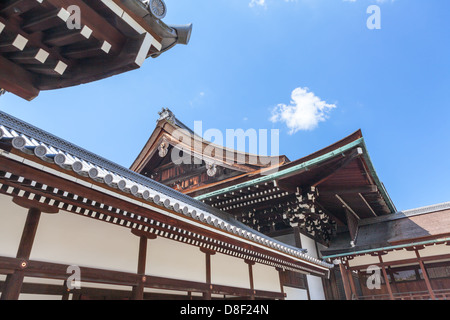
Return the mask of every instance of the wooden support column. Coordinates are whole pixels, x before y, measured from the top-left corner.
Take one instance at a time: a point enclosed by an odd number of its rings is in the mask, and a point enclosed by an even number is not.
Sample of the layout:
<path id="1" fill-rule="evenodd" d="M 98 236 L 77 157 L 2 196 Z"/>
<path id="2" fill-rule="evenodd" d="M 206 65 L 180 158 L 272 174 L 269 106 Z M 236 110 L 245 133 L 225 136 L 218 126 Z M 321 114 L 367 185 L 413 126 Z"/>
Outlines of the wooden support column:
<path id="1" fill-rule="evenodd" d="M 415 250 L 416 255 L 418 259 L 420 267 L 421 267 L 422 274 L 424 278 L 427 288 L 430 294 L 430 296 L 432 300 L 436 300 L 436 298 L 432 288 L 431 283 L 428 276 L 426 269 L 418 251 L 419 250 Z"/>
<path id="2" fill-rule="evenodd" d="M 279 268 L 276 268 L 277 272 L 278 270 L 280 282 L 280 288 L 281 292 L 285 298 L 286 296 L 286 295 L 284 291 L 284 284 L 283 269 Z M 282 300 L 286 299 L 284 298 L 282 299 L 280 300 Z"/>
<path id="3" fill-rule="evenodd" d="M 340 271 L 345 292 L 346 300 L 352 300 L 351 289 L 349 285 L 347 270 L 346 270 L 345 266 L 342 261 L 339 263 Z"/>
<path id="4" fill-rule="evenodd" d="M 211 250 L 204 248 L 199 249 L 204 253 L 205 253 L 206 275 L 206 283 L 208 287 L 207 292 L 206 290 L 203 294 L 203 298 L 206 300 L 211 300 L 212 289 L 211 276 L 211 256 L 215 254 L 215 252 Z"/>
<path id="5" fill-rule="evenodd" d="M 350 282 L 350 287 L 353 294 L 352 297 L 353 300 L 353 297 L 358 298 L 358 294 L 356 290 L 356 288 L 353 277 L 352 272 L 350 269 L 347 269 L 349 282 Z"/>
<path id="6" fill-rule="evenodd" d="M 244 261 L 247 263 L 249 272 L 249 276 L 250 288 L 252 292 L 250 298 L 250 300 L 255 300 L 255 293 L 254 283 L 253 270 L 253 266 L 255 263 L 254 261 L 246 260 Z"/>
<path id="7" fill-rule="evenodd" d="M 153 240 L 157 238 L 157 236 L 149 233 L 133 229 L 132 232 L 134 235 L 138 236 L 140 240 L 139 243 L 139 253 L 138 260 L 137 273 L 139 277 L 139 281 L 137 285 L 133 286 L 132 295 L 132 300 L 143 300 L 144 294 L 144 286 L 147 279 L 145 275 L 146 273 L 146 263 L 147 257 L 148 239 Z"/>
<path id="8" fill-rule="evenodd" d="M 381 266 L 381 267 L 385 281 L 386 285 L 390 298 L 390 300 L 395 300 L 391 286 L 389 282 L 388 276 L 386 271 L 386 267 L 381 256 L 382 255 L 379 255 L 379 259 Z"/>
<path id="9" fill-rule="evenodd" d="M 1 300 L 18 300 L 22 288 L 24 277 L 24 270 L 27 266 L 31 253 L 39 222 L 41 214 L 41 212 L 54 213 L 59 212 L 59 209 L 42 204 L 36 201 L 32 201 L 24 198 L 13 198 L 13 202 L 18 205 L 28 209 L 28 213 L 22 235 L 16 257 L 17 258 L 23 261 L 21 265 L 22 269 L 20 270 L 15 270 L 12 274 L 8 274 L 6 278 L 4 288 L 1 296 Z"/>
<path id="10" fill-rule="evenodd" d="M 147 237 L 142 236 L 140 237 L 139 250 L 138 266 L 137 271 L 138 275 L 140 276 L 138 285 L 133 287 L 133 294 L 132 296 L 133 300 L 143 300 L 144 292 L 144 284 L 146 280 L 145 273 L 146 261 L 147 251 L 147 247 L 148 241 Z"/>

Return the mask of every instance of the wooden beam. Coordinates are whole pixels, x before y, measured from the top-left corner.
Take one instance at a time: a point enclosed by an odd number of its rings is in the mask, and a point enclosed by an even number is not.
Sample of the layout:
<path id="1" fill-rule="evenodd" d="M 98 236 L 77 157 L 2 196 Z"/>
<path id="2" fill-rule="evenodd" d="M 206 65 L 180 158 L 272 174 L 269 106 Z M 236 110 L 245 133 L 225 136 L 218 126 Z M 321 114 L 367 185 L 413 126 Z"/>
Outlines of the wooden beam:
<path id="1" fill-rule="evenodd" d="M 147 33 L 134 39 L 130 39 L 125 45 L 122 51 L 119 55 L 107 58 L 103 57 L 87 59 L 68 72 L 64 78 L 46 77 L 42 77 L 38 87 L 41 90 L 49 90 L 82 84 L 102 79 L 125 72 L 140 68 L 145 60 L 145 52 L 151 44 L 151 40 Z"/>
<path id="2" fill-rule="evenodd" d="M 92 29 L 84 25 L 80 30 L 73 29 L 75 30 L 69 30 L 66 26 L 62 26 L 59 30 L 46 35 L 43 40 L 44 44 L 54 47 L 60 47 L 69 45 L 87 40 L 91 37 L 92 33 Z"/>
<path id="3" fill-rule="evenodd" d="M 92 32 L 92 36 L 102 42 L 107 41 L 111 46 L 111 51 L 116 53 L 120 52 L 125 42 L 125 36 L 122 34 L 115 28 L 102 16 L 95 10 L 85 2 L 81 0 L 45 0 L 54 6 L 58 8 L 63 8 L 67 10 L 70 6 L 75 5 L 80 8 L 81 16 L 81 25 L 88 26 Z"/>
<path id="4" fill-rule="evenodd" d="M 350 234 L 352 243 L 350 244 L 353 246 L 355 245 L 354 241 L 356 240 L 358 229 L 358 219 L 355 218 L 353 214 L 351 214 L 349 210 L 346 208 L 344 208 L 345 210 L 347 222 L 347 226 Z"/>
<path id="5" fill-rule="evenodd" d="M 345 208 L 349 210 L 349 212 L 351 212 L 357 220 L 360 220 L 360 218 L 352 208 L 337 194 L 335 196 L 342 204 Z"/>
<path id="6" fill-rule="evenodd" d="M 61 61 L 51 61 L 51 62 L 43 64 L 35 65 L 30 65 L 26 68 L 30 71 L 40 74 L 54 76 L 60 76 L 64 74 L 66 72 L 68 65 Z"/>
<path id="7" fill-rule="evenodd" d="M 218 285 L 207 286 L 205 283 L 151 276 L 146 275 L 145 288 L 150 288 L 172 290 L 198 292 L 205 292 L 208 288 L 214 293 L 249 297 L 251 293 L 249 289 Z M 135 286 L 139 281 L 139 276 L 134 273 L 130 273 L 101 269 L 89 268 L 80 266 L 81 272 L 84 281 L 89 282 L 130 286 Z M 37 261 L 29 261 L 24 271 L 26 276 L 41 278 L 49 278 L 63 280 L 67 279 L 67 271 L 68 265 Z M 21 259 L 6 257 L 0 257 L 0 269 L 7 269 L 22 270 L 21 263 Z M 281 299 L 284 295 L 278 292 L 255 290 L 255 297 L 274 299 Z"/>
<path id="8" fill-rule="evenodd" d="M 12 37 L 2 39 L 2 41 L 0 41 L 0 53 L 5 53 L 23 51 L 28 42 L 28 39 L 20 34 L 17 34 Z"/>
<path id="9" fill-rule="evenodd" d="M 378 192 L 378 189 L 376 185 L 365 185 L 367 186 L 347 187 L 342 187 L 338 188 L 332 187 L 318 187 L 319 196 L 322 195 L 333 195 L 337 194 L 342 195 L 348 194 L 369 193 L 373 193 Z"/>
<path id="10" fill-rule="evenodd" d="M 83 59 L 90 58 L 98 56 L 102 56 L 107 57 L 110 51 L 111 46 L 108 42 L 104 41 L 102 42 L 94 40 L 94 43 L 89 43 L 85 45 L 75 45 L 67 46 L 62 50 L 62 54 L 66 57 L 72 59 Z"/>
<path id="11" fill-rule="evenodd" d="M 8 55 L 8 59 L 20 64 L 25 64 L 29 65 L 36 64 L 41 64 L 46 62 L 48 57 L 49 57 L 49 53 L 43 49 L 37 48 L 31 48 L 23 51 L 15 52 L 17 53 L 12 53 Z"/>
<path id="12" fill-rule="evenodd" d="M 4 32 L 11 34 L 21 35 L 28 40 L 27 47 L 41 48 L 42 49 L 49 53 L 49 57 L 55 60 L 61 61 L 70 66 L 71 64 L 69 60 L 62 57 L 57 48 L 51 48 L 42 43 L 42 36 L 38 33 L 33 34 L 29 34 L 23 31 L 20 27 L 15 24 L 11 23 L 2 17 L 0 15 L 0 32 L 1 30 L 1 25 L 6 25 Z"/>
<path id="13" fill-rule="evenodd" d="M 59 8 L 42 15 L 35 16 L 27 21 L 22 25 L 22 29 L 29 33 L 39 32 L 47 30 L 65 24 L 70 16 L 70 13 L 66 10 L 62 8 Z"/>
<path id="14" fill-rule="evenodd" d="M 16 205 L 20 206 L 29 210 L 34 209 L 36 209 L 43 213 L 52 214 L 56 214 L 59 212 L 59 208 L 52 206 L 50 206 L 44 203 L 40 203 L 40 202 L 34 200 L 30 200 L 26 198 L 17 197 L 13 197 L 13 201 Z"/>
<path id="15" fill-rule="evenodd" d="M 358 193 L 359 196 L 363 201 L 369 209 L 374 216 L 376 217 L 378 216 L 368 202 L 362 194 L 363 193 Z"/>
<path id="16" fill-rule="evenodd" d="M 9 0 L 5 1 L 2 1 L 2 4 L 0 4 L 0 13 L 4 16 L 10 17 L 13 16 L 20 15 L 38 6 L 39 2 L 35 0 L 32 1 L 28 0 Z"/>

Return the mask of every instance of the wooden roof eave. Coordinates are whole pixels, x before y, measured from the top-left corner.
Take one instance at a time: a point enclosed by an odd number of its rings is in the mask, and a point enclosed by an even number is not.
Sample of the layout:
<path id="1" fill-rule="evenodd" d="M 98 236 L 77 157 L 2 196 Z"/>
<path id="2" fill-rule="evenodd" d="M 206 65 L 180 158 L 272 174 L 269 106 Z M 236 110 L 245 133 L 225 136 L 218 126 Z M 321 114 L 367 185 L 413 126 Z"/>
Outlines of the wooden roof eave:
<path id="1" fill-rule="evenodd" d="M 321 164 L 332 158 L 340 155 L 354 148 L 362 148 L 362 158 L 373 181 L 378 188 L 387 206 L 389 207 L 390 213 L 396 212 L 395 207 L 384 186 L 379 179 L 367 151 L 365 143 L 360 131 L 357 132 L 346 138 L 336 143 L 309 156 L 296 161 L 291 162 L 278 168 L 263 169 L 259 173 L 258 177 L 241 183 L 196 196 L 195 198 L 201 200 L 222 194 L 261 183 L 285 178 L 299 173 L 310 168 Z M 362 136 L 356 140 L 358 136 Z M 303 159 L 305 161 L 299 161 Z"/>
<path id="2" fill-rule="evenodd" d="M 138 172 L 142 170 L 154 154 L 159 142 L 163 136 L 169 141 L 172 146 L 181 146 L 184 151 L 189 151 L 192 156 L 201 159 L 207 159 L 223 167 L 243 172 L 254 172 L 268 163 L 284 164 L 286 161 L 286 156 L 264 156 L 262 157 L 244 152 L 234 150 L 221 146 L 217 145 L 205 140 L 197 135 L 191 130 L 184 126 L 180 127 L 174 123 L 165 119 L 158 121 L 157 125 L 147 142 L 133 163 L 130 167 L 131 170 Z M 207 148 L 213 148 L 225 157 L 221 158 L 212 156 L 205 156 L 203 151 Z M 246 159 L 244 163 L 236 163 L 235 159 L 242 159 Z M 249 162 L 250 158 L 259 160 L 254 164 Z M 181 136 L 173 137 L 175 130 Z M 229 154 L 233 154 L 233 159 L 229 159 Z M 197 149 L 201 146 L 201 150 Z M 258 159 L 262 158 L 262 162 Z"/>
<path id="3" fill-rule="evenodd" d="M 15 178 L 21 188 L 24 180 L 20 179 L 20 175 L 29 175 L 28 183 L 32 183 L 33 177 L 42 177 L 40 192 L 50 192 L 47 186 L 60 185 L 55 179 L 66 179 L 65 184 L 71 184 L 66 193 L 58 193 L 58 195 L 67 198 L 71 194 L 71 190 L 78 190 L 81 197 L 90 198 L 97 193 L 99 198 L 91 204 L 104 202 L 110 204 L 117 203 L 127 212 L 135 210 L 139 212 L 149 210 L 161 214 L 175 224 L 180 223 L 187 223 L 216 234 L 222 234 L 242 243 L 263 250 L 284 258 L 286 262 L 305 263 L 315 268 L 326 270 L 330 267 L 328 264 L 305 255 L 301 249 L 294 248 L 261 234 L 245 226 L 224 213 L 208 206 L 191 198 L 128 170 L 97 156 L 8 115 L 0 112 L 0 137 L 3 142 L 12 146 L 11 152 L 1 152 L 1 156 L 5 158 L 0 164 L 7 171 L 13 172 L 4 178 L 9 179 Z M 114 186 L 106 184 L 104 180 L 90 174 L 89 168 L 109 172 L 129 182 L 139 184 L 144 183 L 143 187 L 151 188 L 153 203 L 145 199 L 139 187 L 135 192 L 121 188 L 120 183 Z M 77 159 L 78 165 L 64 165 L 65 162 L 71 154 Z M 55 163 L 56 153 L 67 156 L 63 163 L 59 160 Z M 161 192 L 161 197 L 155 198 L 155 193 Z M 125 208 L 122 204 L 123 200 L 128 203 Z M 95 206 L 95 211 L 103 208 Z M 109 201 L 104 197 L 112 197 Z"/>

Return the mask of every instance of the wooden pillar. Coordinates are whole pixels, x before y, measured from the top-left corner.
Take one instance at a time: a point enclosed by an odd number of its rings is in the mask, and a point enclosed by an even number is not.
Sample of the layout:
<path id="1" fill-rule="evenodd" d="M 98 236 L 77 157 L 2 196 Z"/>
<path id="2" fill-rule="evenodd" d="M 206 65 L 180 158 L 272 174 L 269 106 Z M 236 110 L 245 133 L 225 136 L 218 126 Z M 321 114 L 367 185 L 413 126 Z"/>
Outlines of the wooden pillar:
<path id="1" fill-rule="evenodd" d="M 278 270 L 280 282 L 280 287 L 281 293 L 282 293 L 284 297 L 286 297 L 286 295 L 284 291 L 284 287 L 283 274 L 283 269 L 279 268 L 276 268 L 277 272 Z M 285 300 L 285 298 L 284 298 L 281 300 Z"/>
<path id="2" fill-rule="evenodd" d="M 137 273 L 140 277 L 139 278 L 139 283 L 135 286 L 133 288 L 132 296 L 133 300 L 143 300 L 144 292 L 144 284 L 146 280 L 145 273 L 147 252 L 148 238 L 144 236 L 140 236 L 139 251 L 138 265 L 137 269 Z"/>
<path id="3" fill-rule="evenodd" d="M 351 300 L 352 298 L 350 285 L 349 284 L 347 271 L 342 261 L 339 263 L 340 271 L 345 292 L 346 300 Z"/>
<path id="4" fill-rule="evenodd" d="M 379 259 L 381 266 L 381 267 L 385 281 L 386 285 L 390 298 L 390 300 L 395 300 L 391 286 L 389 282 L 388 276 L 386 271 L 386 267 L 381 256 L 382 255 L 378 255 Z"/>
<path id="5" fill-rule="evenodd" d="M 348 273 L 348 278 L 350 283 L 350 287 L 353 294 L 352 297 L 353 300 L 353 297 L 358 298 L 358 295 L 354 281 L 352 272 L 349 268 L 347 271 Z"/>
<path id="6" fill-rule="evenodd" d="M 428 290 L 431 298 L 432 300 L 436 300 L 436 297 L 433 291 L 426 269 L 418 251 L 419 250 L 415 250 L 416 255 L 418 259 L 420 267 L 421 267 L 422 273 L 423 276 Z"/>
<path id="7" fill-rule="evenodd" d="M 253 261 L 245 260 L 246 264 L 247 262 L 249 273 L 249 277 L 250 287 L 252 294 L 251 292 L 250 300 L 255 300 L 255 292 L 256 294 L 254 287 L 253 267 L 253 265 L 256 263 Z"/>
<path id="8" fill-rule="evenodd" d="M 212 298 L 212 293 L 211 274 L 211 256 L 215 254 L 215 252 L 211 250 L 204 248 L 199 249 L 204 253 L 205 253 L 206 276 L 206 283 L 208 287 L 207 291 L 203 293 L 203 298 L 206 300 L 211 300 Z"/>
<path id="9" fill-rule="evenodd" d="M 23 198 L 17 198 L 13 198 L 13 202 L 18 205 L 27 209 L 28 209 L 28 212 L 26 220 L 16 257 L 17 258 L 22 260 L 21 270 L 16 270 L 11 274 L 7 275 L 5 282 L 3 291 L 0 300 L 18 300 L 22 288 L 26 266 L 30 257 L 38 226 L 40 218 L 42 212 L 53 213 L 58 213 L 59 209 L 34 201 Z"/>

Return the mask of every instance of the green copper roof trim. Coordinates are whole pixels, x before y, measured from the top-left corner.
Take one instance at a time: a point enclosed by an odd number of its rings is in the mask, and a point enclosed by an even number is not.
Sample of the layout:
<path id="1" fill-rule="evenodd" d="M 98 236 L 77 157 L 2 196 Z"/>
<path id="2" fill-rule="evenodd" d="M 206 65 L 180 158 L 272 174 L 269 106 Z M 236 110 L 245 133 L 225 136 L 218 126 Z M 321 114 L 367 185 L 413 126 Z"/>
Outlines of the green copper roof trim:
<path id="1" fill-rule="evenodd" d="M 396 212 L 395 207 L 387 193 L 383 185 L 380 181 L 373 166 L 367 151 L 367 149 L 363 138 L 361 138 L 335 150 L 313 159 L 283 170 L 248 181 L 215 191 L 195 197 L 196 200 L 202 200 L 240 189 L 275 180 L 299 171 L 304 170 L 328 160 L 336 155 L 341 154 L 356 147 L 362 147 L 363 151 L 363 156 L 369 168 L 368 168 L 378 188 L 392 213 Z"/>
<path id="2" fill-rule="evenodd" d="M 344 253 L 326 256 L 321 257 L 323 260 L 330 259 L 339 258 L 348 256 L 353 255 L 365 254 L 370 253 L 381 251 L 400 249 L 408 247 L 412 247 L 417 246 L 435 244 L 442 243 L 450 241 L 450 238 L 443 238 L 441 239 L 436 239 L 425 241 L 410 243 L 399 245 L 383 247 L 371 249 L 356 251 L 353 252 L 351 251 Z"/>
<path id="3" fill-rule="evenodd" d="M 383 183 L 381 183 L 371 160 L 366 146 L 363 138 L 361 138 L 361 146 L 363 147 L 364 151 L 363 156 L 366 161 L 369 170 L 371 174 L 374 179 L 376 184 L 391 212 L 396 214 L 397 210 L 392 200 L 387 192 L 385 187 Z"/>

